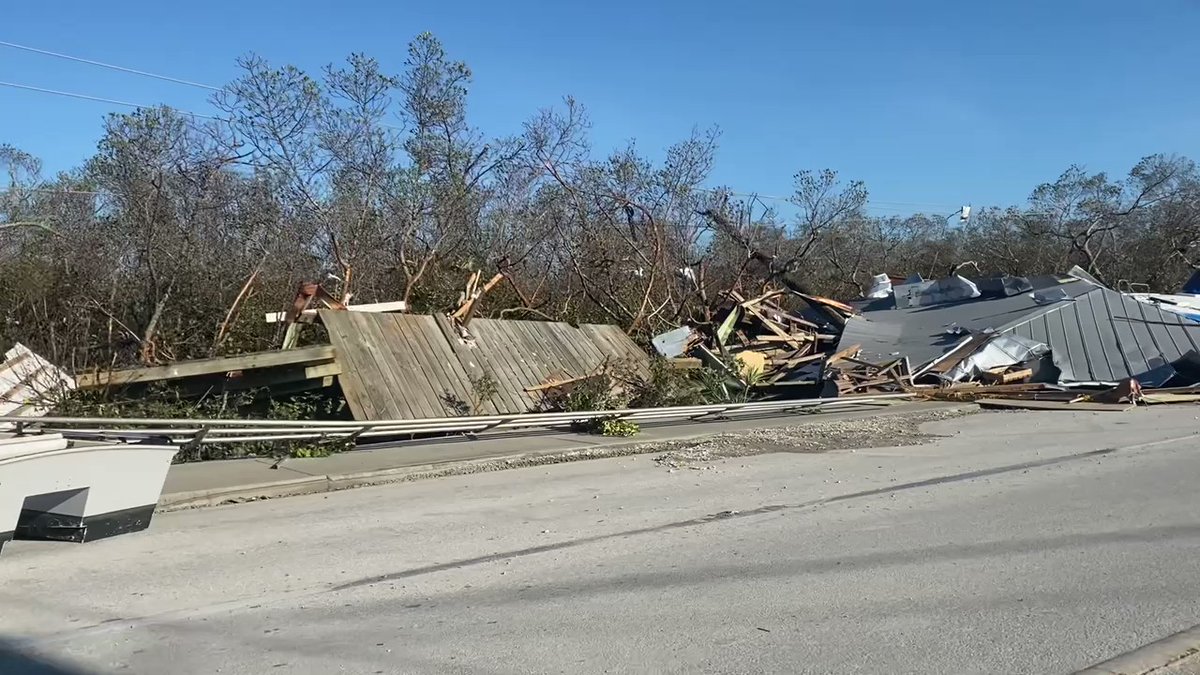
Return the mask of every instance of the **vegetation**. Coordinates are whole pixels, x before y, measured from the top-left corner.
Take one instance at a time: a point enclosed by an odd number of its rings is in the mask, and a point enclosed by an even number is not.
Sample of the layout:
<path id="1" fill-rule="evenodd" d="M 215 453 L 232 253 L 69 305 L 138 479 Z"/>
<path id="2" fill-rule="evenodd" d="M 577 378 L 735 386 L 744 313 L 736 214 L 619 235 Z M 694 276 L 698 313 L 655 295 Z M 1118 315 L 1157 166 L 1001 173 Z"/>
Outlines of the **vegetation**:
<path id="1" fill-rule="evenodd" d="M 629 437 L 635 435 L 640 432 L 640 427 L 637 423 L 613 418 L 609 418 L 600 421 L 598 431 L 600 435 L 612 437 Z"/>
<path id="2" fill-rule="evenodd" d="M 246 391 L 199 397 L 185 395 L 173 387 L 156 385 L 135 391 L 117 390 L 105 391 L 99 390 L 79 391 L 68 397 L 53 396 L 56 414 L 66 416 L 86 416 L 158 419 L 267 419 L 303 421 L 345 418 L 345 402 L 340 398 L 322 393 L 302 393 L 272 399 L 267 392 Z M 181 449 L 175 458 L 175 462 L 184 462 L 252 456 L 293 457 L 321 457 L 348 449 L 353 444 L 337 439 L 320 440 L 266 441 L 231 444 L 205 444 Z"/>
<path id="3" fill-rule="evenodd" d="M 374 59 L 358 54 L 315 75 L 250 56 L 240 60 L 241 76 L 214 96 L 219 120 L 201 119 L 163 107 L 107 116 L 96 153 L 77 169 L 45 177 L 36 158 L 10 146 L 0 146 L 0 264 L 8 281 L 0 291 L 5 312 L 0 343 L 20 341 L 68 369 L 143 364 L 271 348 L 282 341 L 279 325 L 262 322 L 263 312 L 282 310 L 300 281 L 320 280 L 333 294 L 363 302 L 404 299 L 419 313 L 454 306 L 466 270 L 502 271 L 508 280 L 489 294 L 483 316 L 617 323 L 641 337 L 690 319 L 704 322 L 719 290 L 736 287 L 751 295 L 765 283 L 778 283 L 831 296 L 856 297 L 876 272 L 941 276 L 968 260 L 985 273 L 1031 274 L 1061 271 L 1077 263 L 1104 281 L 1172 290 L 1189 274 L 1200 253 L 1200 179 L 1193 161 L 1177 157 L 1150 155 L 1120 179 L 1070 166 L 1057 180 L 1035 187 L 1023 207 L 976 208 L 967 224 L 941 214 L 888 217 L 867 216 L 868 187 L 829 170 L 801 171 L 795 176 L 795 219 L 782 219 L 761 201 L 707 188 L 720 134 L 694 130 L 652 162 L 634 143 L 603 155 L 590 148 L 587 111 L 573 99 L 534 113 L 517 133 L 489 138 L 470 124 L 466 102 L 472 71 L 446 53 L 433 35 L 414 38 L 402 73 L 386 73 Z M 725 381 L 676 383 L 663 373 L 638 401 L 712 400 Z M 583 391 L 567 404 L 598 408 L 596 396 Z M 478 411 L 489 397 L 483 386 L 464 408 Z"/>

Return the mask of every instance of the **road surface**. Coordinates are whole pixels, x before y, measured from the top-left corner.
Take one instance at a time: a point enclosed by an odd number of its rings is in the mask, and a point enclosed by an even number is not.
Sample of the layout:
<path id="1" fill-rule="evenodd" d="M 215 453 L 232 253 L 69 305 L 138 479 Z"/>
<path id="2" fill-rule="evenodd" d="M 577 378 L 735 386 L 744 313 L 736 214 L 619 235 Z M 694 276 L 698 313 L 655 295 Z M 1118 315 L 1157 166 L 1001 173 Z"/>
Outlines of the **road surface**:
<path id="1" fill-rule="evenodd" d="M 758 673 L 1070 673 L 1200 623 L 1200 407 L 1182 406 L 1121 413 L 994 413 L 936 422 L 923 430 L 945 436 L 929 445 L 816 454 L 770 454 L 667 469 L 646 455 L 532 468 L 165 514 L 144 533 L 82 545 L 15 542 L 0 557 L 0 648 L 13 664 L 17 658 L 45 659 L 47 673 L 586 673 L 599 672 Z"/>

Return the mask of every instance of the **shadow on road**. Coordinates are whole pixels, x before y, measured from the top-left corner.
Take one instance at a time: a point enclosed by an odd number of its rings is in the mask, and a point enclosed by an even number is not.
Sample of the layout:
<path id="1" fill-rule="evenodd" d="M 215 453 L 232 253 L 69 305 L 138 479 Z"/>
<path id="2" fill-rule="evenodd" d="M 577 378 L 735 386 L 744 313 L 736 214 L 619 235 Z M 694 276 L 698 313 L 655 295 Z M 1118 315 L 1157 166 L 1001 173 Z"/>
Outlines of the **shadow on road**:
<path id="1" fill-rule="evenodd" d="M 0 637 L 0 673 L 18 675 L 98 675 L 98 673 L 85 670 L 46 659 L 18 646 L 11 641 Z"/>

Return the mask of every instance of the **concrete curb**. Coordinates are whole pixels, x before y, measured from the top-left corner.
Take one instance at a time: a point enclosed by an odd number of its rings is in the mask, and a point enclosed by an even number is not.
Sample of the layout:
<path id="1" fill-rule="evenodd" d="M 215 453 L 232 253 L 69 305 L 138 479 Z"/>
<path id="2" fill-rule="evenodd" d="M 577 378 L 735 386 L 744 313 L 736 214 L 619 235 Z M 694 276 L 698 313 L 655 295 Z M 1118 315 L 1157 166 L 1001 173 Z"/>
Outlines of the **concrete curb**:
<path id="1" fill-rule="evenodd" d="M 224 503 L 307 494 L 327 491 L 328 476 L 315 476 L 308 478 L 290 479 L 254 484 L 233 486 L 208 490 L 189 491 L 165 494 L 161 494 L 156 511 L 160 512 L 206 506 L 212 506 Z"/>
<path id="2" fill-rule="evenodd" d="M 1190 628 L 1077 672 L 1073 675 L 1141 675 L 1153 672 L 1200 652 L 1200 624 Z"/>
<path id="3" fill-rule="evenodd" d="M 510 454 L 381 469 L 355 473 L 332 474 L 202 490 L 161 494 L 156 512 L 165 512 L 309 494 L 315 494 L 413 480 L 425 476 L 432 477 L 486 472 L 531 466 L 653 453 L 658 451 L 650 448 L 640 453 L 622 452 L 632 447 L 661 445 L 666 443 L 694 441 L 720 435 L 726 432 L 712 431 L 700 431 L 660 440 L 637 440 L 600 446 L 570 445 L 558 449 Z M 946 405 L 937 409 L 952 412 L 979 411 L 975 404 Z M 911 410 L 881 410 L 873 411 L 871 418 L 912 414 Z"/>
<path id="4" fill-rule="evenodd" d="M 533 453 L 523 453 L 383 469 L 356 473 L 336 474 L 216 489 L 166 494 L 161 496 L 157 511 L 164 512 L 283 497 L 322 493 L 405 481 L 425 475 L 456 475 L 503 470 L 503 464 L 514 464 L 520 466 L 546 458 L 561 458 L 557 463 L 616 456 L 611 453 L 635 444 L 606 445 L 600 448 L 571 448 Z"/>

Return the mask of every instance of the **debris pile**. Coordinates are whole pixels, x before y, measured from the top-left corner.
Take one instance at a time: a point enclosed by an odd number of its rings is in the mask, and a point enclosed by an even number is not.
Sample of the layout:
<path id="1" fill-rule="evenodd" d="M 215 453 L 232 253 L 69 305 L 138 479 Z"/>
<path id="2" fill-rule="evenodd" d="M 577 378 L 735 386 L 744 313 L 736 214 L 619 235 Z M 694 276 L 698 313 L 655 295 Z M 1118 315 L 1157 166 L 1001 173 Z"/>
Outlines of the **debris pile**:
<path id="1" fill-rule="evenodd" d="M 1192 400 L 1200 380 L 1200 325 L 1178 309 L 1134 294 L 1115 292 L 1077 266 L 1065 275 L 968 279 L 957 272 L 971 263 L 956 266 L 947 277 L 934 280 L 878 274 L 863 298 L 850 305 L 789 290 L 776 290 L 748 299 L 730 290 L 709 324 L 686 326 L 654 337 L 654 349 L 680 367 L 708 367 L 723 370 L 734 383 L 758 398 L 834 397 L 904 392 L 923 397 L 962 400 L 1037 402 L 1042 408 L 1050 404 L 1128 405 L 1155 402 Z M 1155 400 L 1141 389 L 1164 394 Z M 1138 388 L 1122 396 L 1132 381 Z"/>
<path id="2" fill-rule="evenodd" d="M 904 358 L 913 366 L 905 390 L 930 398 L 977 401 L 986 406 L 1048 409 L 1060 406 L 1105 408 L 1148 403 L 1194 401 L 1200 379 L 1200 325 L 1178 312 L 1168 311 L 1131 294 L 1115 292 L 1078 267 L 1063 275 L 968 280 L 955 274 L 935 282 L 914 277 L 857 304 L 862 313 L 849 319 L 840 337 L 838 354 L 846 354 L 850 363 Z"/>
<path id="3" fill-rule="evenodd" d="M 1174 296 L 1115 291 L 1076 266 L 1065 275 L 968 277 L 959 274 L 963 263 L 938 280 L 877 274 L 861 299 L 849 304 L 781 287 L 751 296 L 739 288 L 720 292 L 706 319 L 653 337 L 653 348 L 675 368 L 708 370 L 701 379 L 736 401 L 867 396 L 894 393 L 1007 407 L 1103 407 L 1200 401 L 1200 325 L 1185 309 L 1200 293 L 1200 275 Z M 265 391 L 272 396 L 314 390 L 344 399 L 350 412 L 359 420 L 442 418 L 485 414 L 506 415 L 545 410 L 594 410 L 622 408 L 624 384 L 650 382 L 651 364 L 646 354 L 619 326 L 481 318 L 479 307 L 505 275 L 471 273 L 455 305 L 443 314 L 413 315 L 403 301 L 351 305 L 349 293 L 337 298 L 314 283 L 303 283 L 282 311 L 266 314 L 266 321 L 279 324 L 284 350 L 118 371 L 80 373 L 75 381 L 32 354 L 10 353 L 0 375 L 21 365 L 83 390 L 128 387 L 134 397 L 150 383 L 170 381 L 186 397 L 238 391 Z M 322 324 L 331 344 L 296 349 L 302 326 Z M 21 395 L 10 407 L 38 408 Z M 24 375 L 5 386 L 11 393 Z"/>
<path id="4" fill-rule="evenodd" d="M 841 396 L 857 394 L 886 393 L 902 391 L 912 391 L 913 387 L 912 375 L 907 358 L 898 358 L 882 363 L 875 363 L 859 358 L 861 347 L 854 345 L 829 356 L 824 363 L 826 379 L 836 386 L 837 395 Z"/>
<path id="5" fill-rule="evenodd" d="M 658 354 L 674 360 L 679 367 L 705 366 L 724 370 L 738 386 L 767 396 L 780 394 L 778 388 L 799 386 L 812 388 L 821 385 L 825 361 L 836 351 L 835 346 L 849 317 L 855 313 L 853 307 L 837 301 L 787 290 L 774 290 L 748 299 L 731 289 L 707 326 L 687 326 L 656 336 L 652 342 Z M 809 390 L 800 389 L 796 394 L 811 394 Z"/>
<path id="6" fill-rule="evenodd" d="M 75 379 L 21 343 L 17 343 L 4 353 L 0 368 L 0 415 L 33 417 L 45 415 L 53 404 L 75 388 Z"/>

